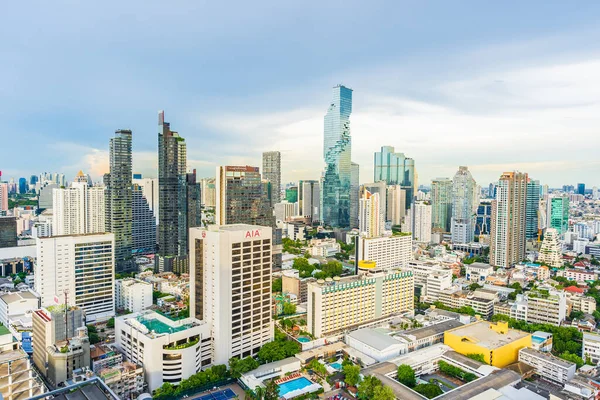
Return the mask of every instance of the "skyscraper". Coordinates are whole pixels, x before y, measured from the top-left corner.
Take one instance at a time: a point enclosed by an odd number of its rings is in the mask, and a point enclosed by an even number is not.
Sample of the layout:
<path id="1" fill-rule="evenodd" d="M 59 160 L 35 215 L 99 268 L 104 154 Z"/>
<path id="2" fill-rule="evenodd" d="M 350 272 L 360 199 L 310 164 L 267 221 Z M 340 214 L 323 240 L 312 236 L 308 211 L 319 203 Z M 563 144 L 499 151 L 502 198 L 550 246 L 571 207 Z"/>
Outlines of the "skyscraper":
<path id="1" fill-rule="evenodd" d="M 523 260 L 525 253 L 526 205 L 528 174 L 518 172 L 505 172 L 501 176 L 496 189 L 496 198 L 492 203 L 492 210 L 490 244 L 490 265 L 504 267 L 510 267 Z"/>
<path id="2" fill-rule="evenodd" d="M 298 190 L 298 201 L 299 215 L 306 217 L 310 217 L 313 223 L 319 221 L 320 193 L 320 186 L 318 181 L 314 180 L 305 180 L 303 181 L 299 181 Z"/>
<path id="3" fill-rule="evenodd" d="M 388 185 L 386 189 L 387 190 L 386 207 L 386 216 L 385 220 L 390 222 L 392 226 L 399 226 L 401 225 L 406 214 L 406 194 L 404 189 L 399 185 Z"/>
<path id="4" fill-rule="evenodd" d="M 530 179 L 527 184 L 526 217 L 526 240 L 534 240 L 538 239 L 538 218 L 540 202 L 540 182 L 537 180 L 532 180 Z"/>
<path id="5" fill-rule="evenodd" d="M 537 261 L 544 264 L 554 268 L 559 268 L 563 267 L 561 246 L 559 240 L 559 235 L 556 229 L 550 228 L 545 231 L 544 237 Z"/>
<path id="6" fill-rule="evenodd" d="M 549 221 L 549 227 L 556 229 L 559 236 L 566 232 L 569 226 L 568 224 L 569 218 L 569 196 L 551 197 Z"/>
<path id="7" fill-rule="evenodd" d="M 585 184 L 583 183 L 578 183 L 577 186 L 577 194 L 584 195 L 585 195 Z"/>
<path id="8" fill-rule="evenodd" d="M 491 227 L 492 203 L 492 199 L 481 199 L 478 206 L 476 216 L 475 232 L 475 236 L 484 235 L 489 235 Z"/>
<path id="9" fill-rule="evenodd" d="M 157 178 L 134 178 L 132 181 L 134 185 L 138 185 L 141 191 L 143 196 L 146 200 L 150 209 L 153 213 L 156 221 L 155 225 L 159 224 L 158 223 L 159 205 L 159 186 Z"/>
<path id="10" fill-rule="evenodd" d="M 390 146 L 382 146 L 380 152 L 374 152 L 374 181 L 384 181 L 389 185 L 401 185 L 406 192 L 406 209 L 410 208 L 417 190 L 415 166 L 414 160 L 405 156 L 404 153 L 396 153 L 394 147 Z"/>
<path id="11" fill-rule="evenodd" d="M 179 273 L 186 270 L 187 260 L 187 211 L 186 166 L 187 160 L 185 139 L 180 136 L 176 131 L 171 131 L 169 123 L 164 121 L 164 111 L 160 111 L 158 121 L 158 150 L 159 166 L 158 170 L 159 192 L 158 262 L 157 266 L 159 271 L 171 271 Z"/>
<path id="12" fill-rule="evenodd" d="M 351 187 L 353 183 L 352 175 L 353 171 L 351 159 L 351 143 L 350 122 L 349 118 L 352 111 L 352 89 L 339 85 L 333 88 L 333 98 L 324 119 L 324 160 L 326 164 L 322 179 L 321 190 L 321 221 L 326 225 L 341 228 L 351 227 L 351 203 Z M 358 189 L 355 197 L 358 199 Z"/>
<path id="13" fill-rule="evenodd" d="M 381 226 L 380 231 L 378 235 L 382 234 L 385 227 L 387 206 L 387 185 L 383 180 L 378 182 L 370 183 L 363 184 L 361 188 L 359 194 L 361 199 L 365 198 L 363 195 L 365 190 L 369 191 L 372 194 L 378 194 L 379 212 L 379 218 L 381 222 Z"/>
<path id="14" fill-rule="evenodd" d="M 416 242 L 431 243 L 431 229 L 432 225 L 431 214 L 431 204 L 427 201 L 415 201 L 412 208 L 412 237 Z"/>
<path id="15" fill-rule="evenodd" d="M 437 178 L 432 180 L 431 189 L 432 219 L 432 224 L 434 229 L 443 231 L 444 232 L 450 232 L 451 228 L 452 208 L 452 198 L 453 184 L 451 180 L 447 178 Z"/>
<path id="16" fill-rule="evenodd" d="M 106 231 L 114 233 L 115 248 L 114 248 L 116 272 L 134 269 L 134 264 L 132 260 L 132 143 L 132 130 L 116 130 L 114 138 L 110 139 L 109 153 L 110 173 L 104 178 L 107 186 L 106 225 Z"/>
<path id="17" fill-rule="evenodd" d="M 16 217 L 12 216 L 0 216 L 0 248 L 12 247 L 16 247 L 18 242 L 17 239 L 17 228 Z"/>
<path id="18" fill-rule="evenodd" d="M 23 177 L 19 179 L 19 192 L 20 194 L 24 194 L 28 192 L 28 188 L 27 179 Z"/>
<path id="19" fill-rule="evenodd" d="M 263 152 L 262 159 L 262 170 L 263 178 L 267 180 L 271 183 L 271 203 L 274 204 L 281 202 L 281 153 L 278 151 L 271 151 L 267 152 Z"/>
<path id="20" fill-rule="evenodd" d="M 474 206 L 476 204 L 474 200 L 476 187 L 475 182 L 470 172 L 466 166 L 460 166 L 453 179 L 452 186 L 452 212 L 451 231 L 453 243 L 469 243 L 473 241 L 474 228 L 473 223 L 475 213 Z"/>
<path id="21" fill-rule="evenodd" d="M 105 188 L 100 186 L 92 187 L 88 187 L 87 180 L 79 181 L 76 179 L 69 188 L 53 189 L 52 221 L 53 235 L 69 235 L 93 233 L 102 233 L 106 231 L 105 211 L 106 201 L 105 195 L 106 193 Z M 80 170 L 78 177 L 86 177 Z"/>
<path id="22" fill-rule="evenodd" d="M 9 195 L 8 191 L 8 187 L 7 183 L 3 182 L 0 182 L 0 215 L 8 211 L 8 199 Z"/>
<path id="23" fill-rule="evenodd" d="M 132 215 L 133 219 L 132 230 L 132 248 L 133 254 L 154 254 L 156 247 L 156 220 L 147 199 L 144 195 L 143 187 L 134 183 L 132 193 Z"/>
<path id="24" fill-rule="evenodd" d="M 382 212 L 383 207 L 382 206 L 380 193 L 374 192 L 375 193 L 370 192 L 368 188 L 364 187 L 362 188 L 359 209 L 359 231 L 362 236 L 369 238 L 374 238 L 382 235 L 384 227 L 384 222 Z"/>

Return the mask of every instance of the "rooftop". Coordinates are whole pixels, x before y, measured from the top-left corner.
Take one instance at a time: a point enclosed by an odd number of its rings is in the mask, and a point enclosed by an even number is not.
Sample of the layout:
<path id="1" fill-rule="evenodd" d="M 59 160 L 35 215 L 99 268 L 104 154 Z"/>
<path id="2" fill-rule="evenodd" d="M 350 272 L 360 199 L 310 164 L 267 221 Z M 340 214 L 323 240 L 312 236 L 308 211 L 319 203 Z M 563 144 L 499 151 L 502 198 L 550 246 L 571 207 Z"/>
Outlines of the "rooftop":
<path id="1" fill-rule="evenodd" d="M 460 400 L 472 398 L 490 389 L 495 389 L 497 390 L 509 385 L 513 385 L 521 380 L 521 376 L 516 372 L 505 369 L 501 369 L 493 372 L 485 377 L 476 380 L 462 386 L 438 397 L 439 400 Z"/>
<path id="2" fill-rule="evenodd" d="M 0 323 L 0 336 L 3 335 L 10 334 L 10 332 L 4 325 Z"/>
<path id="3" fill-rule="evenodd" d="M 465 268 L 471 268 L 488 269 L 493 269 L 493 267 L 489 264 L 477 262 L 473 262 L 475 263 L 465 265 Z"/>
<path id="4" fill-rule="evenodd" d="M 397 345 L 401 345 L 402 343 L 396 339 L 389 335 L 369 328 L 364 328 L 351 332 L 348 336 L 353 338 L 364 343 L 369 346 L 377 350 L 382 351 L 386 349 L 391 346 Z"/>
<path id="5" fill-rule="evenodd" d="M 542 352 L 534 349 L 526 348 L 522 348 L 520 352 L 542 359 L 547 362 L 549 362 L 559 366 L 563 368 L 569 368 L 576 365 L 575 363 L 564 360 L 554 356 L 548 353 Z"/>
<path id="6" fill-rule="evenodd" d="M 436 335 L 452 329 L 465 325 L 457 320 L 451 319 L 440 323 L 425 327 L 414 329 L 403 333 L 403 335 L 409 335 L 414 336 L 418 340 Z"/>
<path id="7" fill-rule="evenodd" d="M 21 292 L 17 292 L 6 294 L 0 297 L 6 304 L 8 304 L 19 301 L 27 299 L 28 300 L 36 300 L 39 298 L 36 296 L 30 291 L 23 291 Z"/>
<path id="8" fill-rule="evenodd" d="M 530 333 L 508 328 L 505 334 L 499 333 L 489 327 L 493 324 L 485 321 L 479 321 L 477 322 L 466 325 L 447 331 L 446 334 L 450 334 L 462 337 L 464 341 L 469 341 L 480 346 L 491 350 L 499 348 L 522 338 L 530 336 Z"/>

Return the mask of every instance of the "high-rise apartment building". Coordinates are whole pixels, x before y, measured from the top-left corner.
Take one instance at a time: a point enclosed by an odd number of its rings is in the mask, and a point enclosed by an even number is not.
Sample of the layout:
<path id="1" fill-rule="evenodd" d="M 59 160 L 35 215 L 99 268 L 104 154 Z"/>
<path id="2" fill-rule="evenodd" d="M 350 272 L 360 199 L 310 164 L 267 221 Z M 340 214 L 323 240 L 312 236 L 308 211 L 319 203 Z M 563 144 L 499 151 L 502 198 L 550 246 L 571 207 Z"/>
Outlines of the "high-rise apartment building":
<path id="1" fill-rule="evenodd" d="M 432 208 L 430 202 L 426 201 L 415 201 L 412 208 L 412 216 L 411 220 L 412 228 L 412 237 L 416 242 L 431 243 L 432 221 Z"/>
<path id="2" fill-rule="evenodd" d="M 494 266 L 510 267 L 523 260 L 525 255 L 526 203 L 526 198 L 528 177 L 526 173 L 514 172 L 505 172 L 500 178 L 496 191 L 496 198 L 492 204 L 492 222 L 490 240 L 490 264 Z"/>
<path id="3" fill-rule="evenodd" d="M 383 204 L 381 204 L 381 200 L 380 193 L 372 193 L 365 187 L 363 187 L 360 200 L 359 211 L 359 229 L 360 235 L 370 238 L 381 236 L 383 233 L 385 223 L 382 214 Z"/>
<path id="4" fill-rule="evenodd" d="M 380 152 L 374 152 L 374 181 L 384 181 L 389 185 L 400 185 L 406 192 L 406 209 L 410 208 L 417 191 L 415 164 L 414 160 L 405 156 L 404 153 L 396 153 L 394 147 L 390 146 L 382 146 Z"/>
<path id="5" fill-rule="evenodd" d="M 430 198 L 432 206 L 432 224 L 434 229 L 443 231 L 444 232 L 450 232 L 451 228 L 453 184 L 452 180 L 445 178 L 437 178 L 432 181 Z"/>
<path id="6" fill-rule="evenodd" d="M 329 336 L 370 324 L 382 324 L 394 317 L 399 315 L 412 313 L 414 309 L 414 284 L 412 271 L 391 271 L 371 274 L 365 274 L 325 281 L 308 282 L 308 312 L 307 316 L 308 330 L 316 338 Z"/>
<path id="7" fill-rule="evenodd" d="M 142 311 L 152 306 L 153 304 L 153 287 L 152 283 L 146 282 L 138 279 L 127 278 L 115 280 L 115 290 L 116 310 L 126 310 L 133 313 Z"/>
<path id="8" fill-rule="evenodd" d="M 453 243 L 469 243 L 473 241 L 474 228 L 473 224 L 475 213 L 474 207 L 477 203 L 475 201 L 476 184 L 470 172 L 466 166 L 460 166 L 453 179 L 452 200 L 452 212 L 451 231 Z"/>
<path id="9" fill-rule="evenodd" d="M 187 260 L 187 207 L 186 170 L 187 156 L 185 139 L 170 129 L 170 124 L 164 121 L 164 111 L 160 111 L 158 121 L 158 150 L 159 166 L 158 170 L 159 190 L 159 213 L 157 270 L 162 271 L 168 271 L 181 272 L 186 270 Z"/>
<path id="10" fill-rule="evenodd" d="M 187 207 L 187 231 L 193 227 L 198 227 L 202 225 L 202 206 L 201 185 L 196 178 L 196 171 L 195 169 L 190 173 L 186 173 Z M 187 242 L 186 244 L 186 253 L 187 251 Z"/>
<path id="11" fill-rule="evenodd" d="M 352 111 L 352 89 L 339 85 L 333 88 L 333 97 L 324 120 L 324 160 L 326 165 L 321 184 L 321 221 L 326 225 L 341 228 L 348 228 L 352 226 L 351 215 L 351 195 L 353 183 L 353 168 L 351 160 L 351 141 L 350 122 L 349 118 Z M 355 196 L 358 200 L 358 186 Z"/>
<path id="12" fill-rule="evenodd" d="M 13 247 L 17 247 L 17 227 L 16 218 L 12 216 L 0 216 L 0 248 Z"/>
<path id="13" fill-rule="evenodd" d="M 91 233 L 100 233 L 106 231 L 105 210 L 106 201 L 105 196 L 105 188 L 101 186 L 91 187 L 88 186 L 87 179 L 81 181 L 76 179 L 69 188 L 53 189 L 52 221 L 53 235 L 71 235 Z M 85 177 L 85 175 L 80 171 L 77 177 Z"/>
<path id="14" fill-rule="evenodd" d="M 201 186 L 201 190 L 202 206 L 207 207 L 214 208 L 216 204 L 216 186 L 214 178 L 204 178 L 200 180 Z"/>
<path id="15" fill-rule="evenodd" d="M 143 188 L 137 184 L 133 184 L 132 191 L 132 216 L 133 220 L 132 227 L 132 253 L 135 255 L 154 254 L 156 247 L 156 219 L 148 201 L 144 194 Z"/>
<path id="16" fill-rule="evenodd" d="M 320 206 L 320 186 L 318 181 L 314 180 L 304 180 L 299 182 L 298 189 L 298 207 L 299 211 L 298 214 L 305 217 L 310 217 L 312 223 L 319 222 Z"/>
<path id="17" fill-rule="evenodd" d="M 378 270 L 389 270 L 395 268 L 404 268 L 413 257 L 412 248 L 412 236 L 407 232 L 406 234 L 398 234 L 391 236 L 369 237 L 360 237 L 357 239 L 356 256 L 356 261 L 358 265 L 361 261 L 367 261 L 375 263 L 374 268 Z"/>
<path id="18" fill-rule="evenodd" d="M 132 130 L 116 130 L 114 138 L 110 138 L 109 154 L 110 172 L 105 178 L 105 183 L 107 187 L 106 224 L 106 232 L 114 233 L 115 243 L 114 249 L 116 272 L 134 269 L 134 264 L 132 258 L 132 146 Z"/>
<path id="19" fill-rule="evenodd" d="M 9 199 L 8 187 L 7 183 L 3 182 L 0 182 L 0 215 L 4 212 L 8 212 L 8 197 Z"/>
<path id="20" fill-rule="evenodd" d="M 386 191 L 387 189 L 386 202 L 386 216 L 385 220 L 390 222 L 392 226 L 397 226 L 401 225 L 406 214 L 406 191 L 399 185 L 388 185 Z"/>
<path id="21" fill-rule="evenodd" d="M 34 285 L 35 291 L 40 294 L 42 306 L 49 306 L 57 304 L 65 304 L 65 293 L 68 306 L 78 306 L 85 311 L 87 321 L 104 320 L 114 316 L 115 311 L 114 300 L 114 234 L 110 233 L 102 234 L 89 234 L 66 236 L 56 236 L 36 239 L 37 252 L 37 261 Z"/>
<path id="22" fill-rule="evenodd" d="M 550 212 L 548 217 L 549 221 L 549 226 L 557 230 L 558 235 L 561 235 L 567 231 L 569 226 L 569 196 L 561 196 L 559 197 L 552 197 L 550 201 Z"/>
<path id="23" fill-rule="evenodd" d="M 559 240 L 559 236 L 557 230 L 553 228 L 548 228 L 545 233 L 541 248 L 539 254 L 538 258 L 538 262 L 542 263 L 554 268 L 559 268 L 563 267 L 561 246 Z"/>
<path id="24" fill-rule="evenodd" d="M 271 184 L 272 189 L 271 192 L 271 204 L 275 204 L 281 202 L 281 153 L 278 151 L 271 151 L 267 152 L 263 152 L 262 159 L 262 169 L 263 179 L 268 180 Z"/>
<path id="25" fill-rule="evenodd" d="M 231 357 L 240 357 L 255 356 L 263 344 L 273 340 L 273 321 L 271 315 L 272 229 L 269 227 L 241 224 L 231 225 L 211 225 L 207 228 L 194 228 L 190 230 L 190 316 L 210 323 L 212 327 L 213 347 L 213 364 L 226 364 Z"/>
<path id="26" fill-rule="evenodd" d="M 533 180 L 529 179 L 527 186 L 526 211 L 526 240 L 534 240 L 538 239 L 539 214 L 540 198 L 540 191 L 541 189 L 539 180 Z"/>
<path id="27" fill-rule="evenodd" d="M 135 178 L 131 181 L 134 185 L 138 185 L 141 190 L 142 194 L 146 201 L 156 220 L 155 224 L 158 225 L 159 201 L 159 186 L 157 178 Z"/>
<path id="28" fill-rule="evenodd" d="M 360 184 L 359 171 L 359 164 L 353 162 L 351 163 L 350 198 L 350 227 L 354 228 L 358 227 L 359 199 Z"/>

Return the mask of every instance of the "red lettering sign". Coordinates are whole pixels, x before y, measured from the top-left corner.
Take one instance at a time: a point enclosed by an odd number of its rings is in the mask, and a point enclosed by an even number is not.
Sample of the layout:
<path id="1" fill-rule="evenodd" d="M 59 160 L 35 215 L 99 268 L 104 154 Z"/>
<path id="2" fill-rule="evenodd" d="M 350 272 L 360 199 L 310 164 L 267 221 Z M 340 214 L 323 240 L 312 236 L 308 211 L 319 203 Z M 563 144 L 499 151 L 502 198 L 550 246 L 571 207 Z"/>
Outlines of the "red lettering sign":
<path id="1" fill-rule="evenodd" d="M 249 238 L 260 237 L 260 231 L 258 230 L 254 230 L 256 231 L 247 231 L 245 235 L 245 238 Z"/>

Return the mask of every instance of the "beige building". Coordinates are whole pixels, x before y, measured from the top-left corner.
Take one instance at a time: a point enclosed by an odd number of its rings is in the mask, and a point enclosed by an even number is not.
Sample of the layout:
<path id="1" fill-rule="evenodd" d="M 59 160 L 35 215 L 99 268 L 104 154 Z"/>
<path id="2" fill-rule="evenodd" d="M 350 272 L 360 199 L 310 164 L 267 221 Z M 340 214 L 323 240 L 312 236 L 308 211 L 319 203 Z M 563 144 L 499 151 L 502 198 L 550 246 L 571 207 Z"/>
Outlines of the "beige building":
<path id="1" fill-rule="evenodd" d="M 567 304 L 565 292 L 552 292 L 531 290 L 527 294 L 527 323 L 547 323 L 559 326 L 566 317 Z"/>
<path id="2" fill-rule="evenodd" d="M 2 398 L 6 400 L 24 400 L 45 393 L 45 386 L 33 369 L 33 367 L 28 355 L 21 349 L 11 349 L 0 352 L 0 393 Z"/>
<path id="3" fill-rule="evenodd" d="M 103 369 L 98 372 L 98 375 L 113 392 L 122 399 L 128 399 L 136 397 L 143 393 L 144 387 L 144 371 L 143 367 L 127 361 L 124 361 L 112 367 L 108 367 Z"/>
<path id="4" fill-rule="evenodd" d="M 79 369 L 90 366 L 90 344 L 87 335 L 87 328 L 82 327 L 77 329 L 77 336 L 67 341 L 57 342 L 46 348 L 47 366 L 46 378 L 54 387 L 74 377 L 73 372 Z"/>
<path id="5" fill-rule="evenodd" d="M 409 261 L 413 258 L 412 247 L 412 236 L 408 234 L 399 234 L 391 236 L 370 238 L 362 237 L 358 237 L 358 257 L 356 261 L 372 261 L 376 263 L 377 269 L 382 269 L 403 268 L 407 266 Z"/>
<path id="6" fill-rule="evenodd" d="M 439 297 L 439 301 L 446 306 L 457 309 L 466 306 L 473 308 L 477 314 L 481 314 L 484 318 L 488 318 L 492 316 L 494 312 L 494 304 L 498 301 L 497 292 L 485 289 L 478 289 L 472 292 L 465 292 L 456 288 L 450 288 L 440 292 Z"/>
<path id="7" fill-rule="evenodd" d="M 295 276 L 291 274 L 286 274 L 285 271 L 282 275 L 282 292 L 285 293 L 294 294 L 297 298 L 299 303 L 303 303 L 307 302 L 308 284 L 309 282 L 316 281 L 314 278 L 300 278 Z"/>
<path id="8" fill-rule="evenodd" d="M 554 268 L 560 268 L 563 266 L 561 246 L 559 242 L 559 235 L 556 229 L 552 228 L 548 228 L 544 234 L 544 239 L 542 243 L 537 261 L 544 264 Z"/>
<path id="9" fill-rule="evenodd" d="M 412 271 L 391 271 L 371 274 L 367 273 L 350 277 L 321 280 L 308 283 L 308 331 L 316 337 L 329 336 L 380 322 L 400 314 L 412 314 L 414 310 L 414 283 Z"/>

